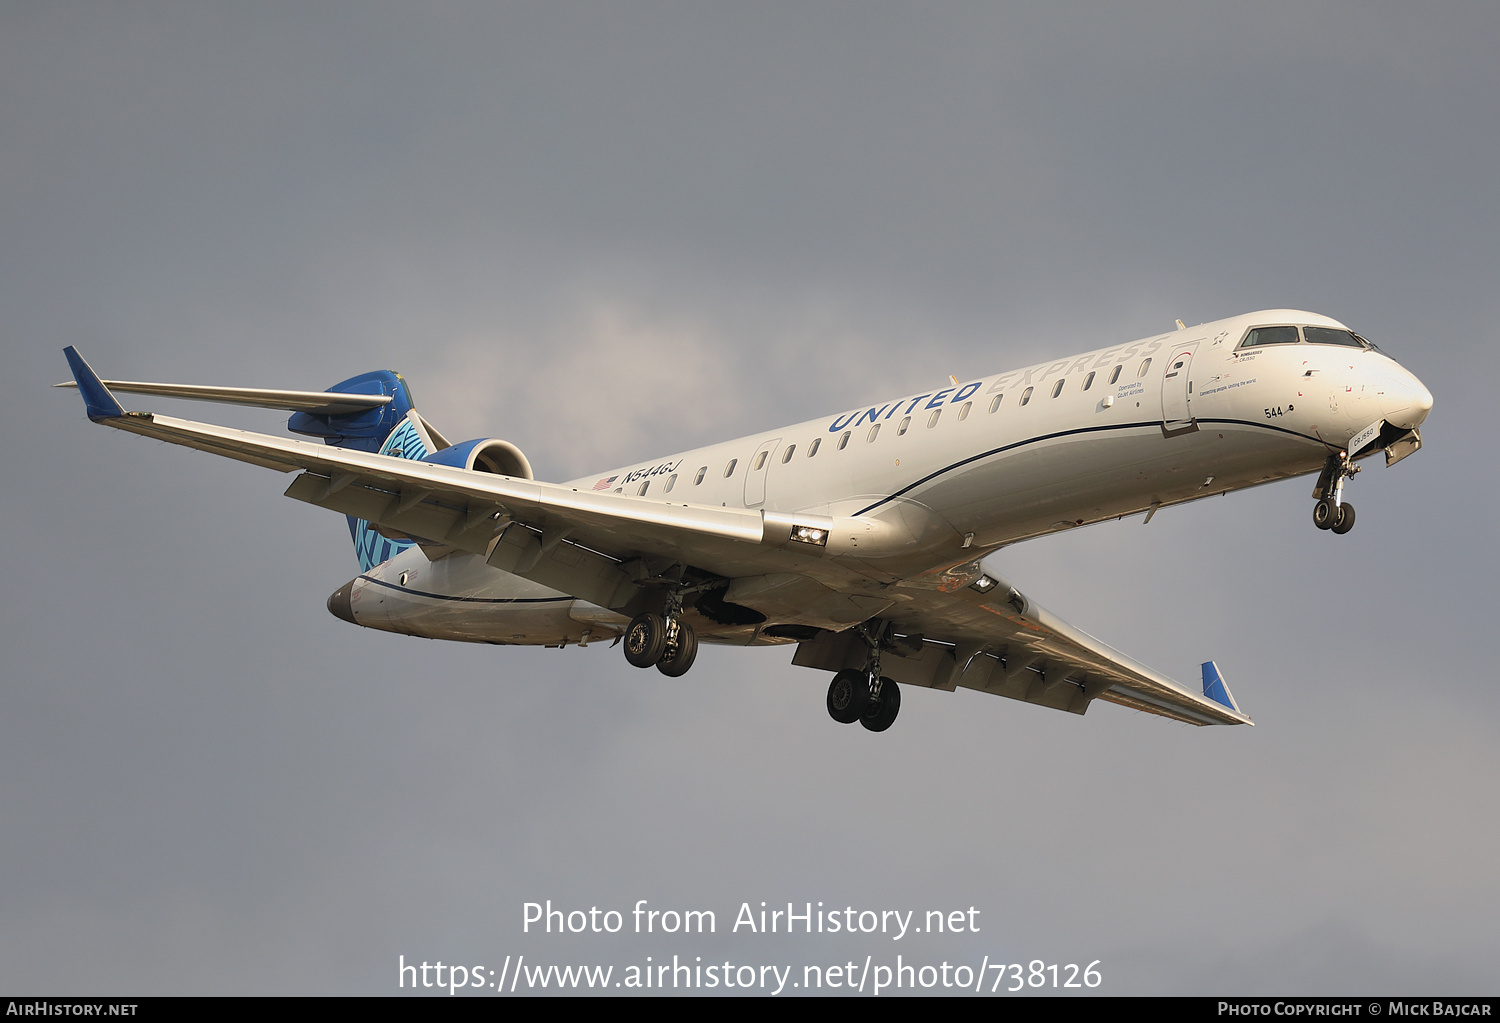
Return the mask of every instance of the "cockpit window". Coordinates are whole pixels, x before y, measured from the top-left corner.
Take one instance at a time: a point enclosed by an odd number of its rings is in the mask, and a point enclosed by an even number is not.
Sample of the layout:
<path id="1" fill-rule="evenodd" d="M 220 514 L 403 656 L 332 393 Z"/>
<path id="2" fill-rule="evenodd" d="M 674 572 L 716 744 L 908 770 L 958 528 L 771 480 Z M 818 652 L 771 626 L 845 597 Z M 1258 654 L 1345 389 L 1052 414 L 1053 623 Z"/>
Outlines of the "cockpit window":
<path id="1" fill-rule="evenodd" d="M 1307 342 L 1311 344 L 1328 344 L 1355 347 L 1363 347 L 1358 337 L 1350 331 L 1332 328 L 1312 326 L 1308 326 L 1303 328 Z"/>
<path id="2" fill-rule="evenodd" d="M 1299 340 L 1298 328 L 1294 326 L 1272 326 L 1252 329 L 1241 344 L 1241 348 L 1247 348 L 1271 345 L 1290 344 L 1297 344 Z"/>

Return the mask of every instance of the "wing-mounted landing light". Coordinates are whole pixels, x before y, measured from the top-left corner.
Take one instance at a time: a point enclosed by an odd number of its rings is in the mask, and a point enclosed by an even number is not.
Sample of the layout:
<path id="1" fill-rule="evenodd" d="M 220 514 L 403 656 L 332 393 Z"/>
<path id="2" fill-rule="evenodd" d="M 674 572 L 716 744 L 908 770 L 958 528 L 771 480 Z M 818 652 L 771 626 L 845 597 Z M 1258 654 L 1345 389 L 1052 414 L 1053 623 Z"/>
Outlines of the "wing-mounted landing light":
<path id="1" fill-rule="evenodd" d="M 971 583 L 968 588 L 983 595 L 993 595 L 1014 609 L 1018 614 L 1025 615 L 1027 610 L 1026 598 L 1014 587 L 1002 580 L 985 573 Z"/>
<path id="2" fill-rule="evenodd" d="M 791 532 L 790 539 L 795 542 L 821 547 L 826 546 L 829 533 L 828 529 L 813 526 L 801 525 L 793 525 Z"/>

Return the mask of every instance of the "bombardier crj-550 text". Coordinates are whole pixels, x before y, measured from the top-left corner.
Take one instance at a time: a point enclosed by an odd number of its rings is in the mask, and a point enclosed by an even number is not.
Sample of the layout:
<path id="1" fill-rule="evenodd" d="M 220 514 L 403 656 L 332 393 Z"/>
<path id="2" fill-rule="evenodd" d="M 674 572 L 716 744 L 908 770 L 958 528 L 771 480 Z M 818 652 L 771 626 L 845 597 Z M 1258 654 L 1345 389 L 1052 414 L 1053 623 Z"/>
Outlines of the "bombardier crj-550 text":
<path id="1" fill-rule="evenodd" d="M 100 380 L 72 347 L 65 351 L 92 421 L 297 475 L 285 494 L 347 515 L 362 572 L 328 599 L 329 610 L 352 624 L 427 637 L 503 644 L 576 645 L 621 637 L 628 662 L 679 677 L 691 667 L 700 641 L 741 645 L 796 644 L 793 664 L 834 672 L 826 705 L 834 720 L 883 731 L 899 713 L 900 683 L 950 691 L 959 686 L 1081 714 L 1097 698 L 1196 724 L 1248 723 L 1213 662 L 1204 663 L 1201 694 L 1119 653 L 1041 608 L 981 564 L 982 556 L 1020 540 L 1125 515 L 1286 478 L 1318 472 L 1313 519 L 1318 527 L 1345 534 L 1355 521 L 1343 490 L 1359 459 L 1383 449 L 1388 466 L 1417 450 L 1432 395 L 1411 373 L 1335 320 L 1305 312 L 1278 309 L 1235 317 L 962 383 L 556 484 L 536 481 L 526 456 L 512 443 L 487 438 L 452 445 L 415 409 L 403 378 L 387 370 L 363 374 L 322 393 Z M 112 391 L 291 409 L 290 431 L 323 441 L 284 439 L 123 409 Z"/>

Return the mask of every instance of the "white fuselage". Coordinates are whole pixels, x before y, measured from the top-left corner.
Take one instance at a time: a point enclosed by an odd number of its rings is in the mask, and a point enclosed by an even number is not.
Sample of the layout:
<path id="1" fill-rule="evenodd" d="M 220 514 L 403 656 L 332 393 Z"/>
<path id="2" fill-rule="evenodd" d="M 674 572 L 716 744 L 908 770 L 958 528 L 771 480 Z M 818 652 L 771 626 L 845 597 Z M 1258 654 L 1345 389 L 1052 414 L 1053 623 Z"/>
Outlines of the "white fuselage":
<path id="1" fill-rule="evenodd" d="M 1344 329 L 1329 318 L 1301 311 L 1272 310 L 1235 317 L 897 399 L 580 478 L 566 485 L 658 501 L 806 513 L 869 524 L 868 540 L 844 536 L 841 561 L 857 574 L 889 583 L 933 571 L 1017 541 L 1074 526 L 1317 471 L 1354 437 L 1381 420 L 1398 430 L 1416 429 L 1431 408 L 1431 394 L 1411 373 L 1374 348 L 1305 342 L 1242 348 L 1251 328 L 1282 324 Z M 623 630 L 628 618 L 488 566 L 480 557 L 459 553 L 432 562 L 414 547 L 359 577 L 349 597 L 358 624 L 436 638 L 549 645 L 611 637 Z M 779 642 L 755 627 L 694 623 L 702 640 L 740 643 Z M 775 603 L 767 606 L 768 626 L 777 623 Z"/>

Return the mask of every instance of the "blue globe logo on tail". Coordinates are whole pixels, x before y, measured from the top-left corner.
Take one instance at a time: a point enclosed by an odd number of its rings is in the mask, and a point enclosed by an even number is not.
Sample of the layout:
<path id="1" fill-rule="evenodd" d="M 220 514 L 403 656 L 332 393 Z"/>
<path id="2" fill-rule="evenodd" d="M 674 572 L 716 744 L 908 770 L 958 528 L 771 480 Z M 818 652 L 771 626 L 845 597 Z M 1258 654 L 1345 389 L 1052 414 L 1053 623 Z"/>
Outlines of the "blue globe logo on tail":
<path id="1" fill-rule="evenodd" d="M 382 536 L 365 520 L 351 520 L 354 542 L 361 572 L 366 572 L 415 544 L 411 541 L 390 539 Z M 430 453 L 410 419 L 403 419 L 381 445 L 378 454 L 420 461 Z"/>
<path id="2" fill-rule="evenodd" d="M 419 461 L 430 453 L 416 422 L 410 391 L 400 374 L 387 370 L 375 370 L 347 379 L 327 390 L 340 393 L 382 395 L 391 399 L 383 405 L 363 411 L 340 414 L 296 411 L 288 421 L 288 429 L 294 433 L 321 438 L 328 445 Z M 385 539 L 365 521 L 350 516 L 348 522 L 361 572 L 366 572 L 413 545 L 411 541 Z"/>

